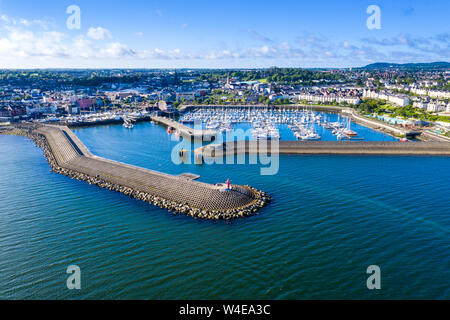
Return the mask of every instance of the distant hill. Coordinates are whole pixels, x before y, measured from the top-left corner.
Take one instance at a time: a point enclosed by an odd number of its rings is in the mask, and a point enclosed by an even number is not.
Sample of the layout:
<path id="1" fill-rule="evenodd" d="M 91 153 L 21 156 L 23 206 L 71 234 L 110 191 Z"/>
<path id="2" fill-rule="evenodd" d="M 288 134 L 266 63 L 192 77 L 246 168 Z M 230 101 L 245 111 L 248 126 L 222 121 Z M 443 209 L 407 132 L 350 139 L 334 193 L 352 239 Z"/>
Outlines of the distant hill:
<path id="1" fill-rule="evenodd" d="M 379 69 L 392 69 L 415 70 L 429 70 L 446 69 L 450 69 L 450 63 L 448 62 L 433 62 L 431 63 L 408 63 L 404 64 L 390 63 L 376 63 L 370 64 L 364 67 L 361 68 L 364 69 L 372 69 L 370 70 Z"/>

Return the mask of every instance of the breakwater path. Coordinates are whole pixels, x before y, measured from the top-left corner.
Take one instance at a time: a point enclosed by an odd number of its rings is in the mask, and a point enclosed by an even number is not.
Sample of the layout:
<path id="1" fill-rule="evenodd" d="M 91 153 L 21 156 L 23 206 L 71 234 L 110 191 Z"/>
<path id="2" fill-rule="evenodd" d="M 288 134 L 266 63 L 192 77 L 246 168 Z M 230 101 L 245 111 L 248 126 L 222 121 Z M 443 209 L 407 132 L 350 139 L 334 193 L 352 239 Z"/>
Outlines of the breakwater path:
<path id="1" fill-rule="evenodd" d="M 433 155 L 450 156 L 450 143 L 444 142 L 390 142 L 368 141 L 273 141 L 259 141 L 240 141 L 228 142 L 221 144 L 212 144 L 195 149 L 193 153 L 197 156 L 214 157 L 235 154 L 275 153 L 284 154 L 320 154 L 365 155 Z"/>
<path id="2" fill-rule="evenodd" d="M 145 201 L 177 213 L 181 213 L 196 217 L 210 219 L 229 219 L 251 215 L 270 201 L 270 197 L 263 192 L 248 186 L 232 185 L 229 190 L 222 184 L 215 185 L 204 183 L 187 178 L 186 175 L 175 176 L 106 159 L 93 155 L 68 127 L 60 126 L 44 125 L 32 131 L 31 138 L 42 147 L 53 170 L 58 173 L 112 190 L 120 192 L 137 199 Z"/>

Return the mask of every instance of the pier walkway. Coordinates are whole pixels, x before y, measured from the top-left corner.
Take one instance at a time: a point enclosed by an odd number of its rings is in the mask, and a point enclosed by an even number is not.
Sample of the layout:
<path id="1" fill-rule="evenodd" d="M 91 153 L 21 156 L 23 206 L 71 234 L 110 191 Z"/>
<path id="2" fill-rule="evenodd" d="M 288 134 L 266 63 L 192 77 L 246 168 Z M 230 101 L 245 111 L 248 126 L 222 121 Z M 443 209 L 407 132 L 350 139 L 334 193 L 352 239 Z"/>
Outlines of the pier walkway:
<path id="1" fill-rule="evenodd" d="M 255 193 L 252 188 L 235 185 L 230 190 L 226 190 L 221 186 L 204 183 L 192 180 L 193 174 L 190 180 L 183 176 L 175 176 L 114 161 L 95 156 L 89 150 L 67 127 L 46 125 L 36 129 L 36 132 L 44 136 L 59 167 L 83 174 L 114 184 L 130 188 L 137 192 L 142 192 L 197 209 L 221 211 L 247 207 L 255 201 Z"/>
<path id="2" fill-rule="evenodd" d="M 168 118 L 158 116 L 154 116 L 150 118 L 155 122 L 159 123 L 167 127 L 170 127 L 176 130 L 185 137 L 202 139 L 202 141 L 209 141 L 214 140 L 218 133 L 214 130 L 206 130 L 194 129 L 186 126 L 178 122 L 172 120 Z"/>
<path id="3" fill-rule="evenodd" d="M 319 154 L 364 155 L 437 155 L 450 156 L 450 143 L 444 142 L 388 142 L 366 141 L 281 141 L 273 142 L 269 140 L 266 142 L 260 140 L 258 141 L 241 141 L 229 142 L 221 144 L 212 144 L 195 149 L 193 153 L 197 156 L 212 157 L 236 154 L 246 154 L 271 153 L 272 143 L 274 143 L 272 153 L 287 154 Z"/>

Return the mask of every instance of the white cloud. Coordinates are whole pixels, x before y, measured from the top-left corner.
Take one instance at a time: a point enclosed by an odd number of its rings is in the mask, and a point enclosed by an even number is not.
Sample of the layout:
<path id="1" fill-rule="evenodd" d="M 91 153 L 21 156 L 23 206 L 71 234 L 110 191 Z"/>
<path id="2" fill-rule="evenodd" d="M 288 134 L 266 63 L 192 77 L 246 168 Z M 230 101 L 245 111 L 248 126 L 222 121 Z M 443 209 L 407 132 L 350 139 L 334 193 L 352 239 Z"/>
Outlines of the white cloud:
<path id="1" fill-rule="evenodd" d="M 34 26 L 32 25 L 37 25 L 41 27 L 43 29 L 48 29 L 50 24 L 50 22 L 45 20 L 29 20 L 21 18 L 20 20 L 19 18 L 19 23 L 27 27 Z"/>
<path id="2" fill-rule="evenodd" d="M 251 37 L 256 40 L 268 43 L 274 43 L 274 41 L 270 38 L 261 34 L 256 31 L 252 29 L 249 29 L 247 30 Z"/>
<path id="3" fill-rule="evenodd" d="M 116 58 L 127 56 L 134 56 L 135 52 L 127 46 L 121 43 L 117 42 L 112 42 L 114 43 L 109 43 L 107 47 L 103 50 L 102 49 L 101 54 L 105 56 L 105 57 Z"/>
<path id="4" fill-rule="evenodd" d="M 96 50 L 94 50 L 92 41 L 83 37 L 84 36 L 80 36 L 73 39 L 72 40 L 71 46 L 72 48 L 71 55 L 80 57 L 85 58 L 89 58 L 95 55 L 96 54 Z"/>
<path id="5" fill-rule="evenodd" d="M 4 57 L 12 57 L 10 58 L 18 57 L 43 56 L 61 57 L 67 55 L 67 49 L 63 42 L 65 35 L 62 33 L 54 31 L 48 32 L 35 32 L 28 30 L 24 30 L 9 28 L 9 33 L 7 37 L 0 38 L 0 55 Z"/>
<path id="6" fill-rule="evenodd" d="M 0 15 L 0 20 L 4 23 L 10 23 L 11 21 L 11 20 L 8 16 L 3 14 L 4 15 Z"/>
<path id="7" fill-rule="evenodd" d="M 240 57 L 239 53 L 233 52 L 230 50 L 222 50 L 220 51 L 212 51 L 200 57 L 199 58 L 211 60 L 226 59 L 239 59 Z"/>
<path id="8" fill-rule="evenodd" d="M 388 38 L 380 38 L 372 37 L 360 39 L 365 44 L 381 48 L 391 53 L 390 57 L 396 59 L 400 58 L 404 61 L 413 57 L 419 57 L 413 60 L 419 60 L 421 54 L 422 60 L 446 60 L 450 59 L 450 33 L 442 33 L 426 37 L 407 34 L 401 34 Z"/>
<path id="9" fill-rule="evenodd" d="M 169 50 L 165 50 L 157 48 L 156 48 L 152 50 L 144 50 L 137 52 L 136 51 L 136 56 L 142 59 L 150 59 L 169 60 L 192 59 L 198 58 L 196 56 L 190 53 L 186 52 L 184 52 L 178 48 L 177 49 Z"/>
<path id="10" fill-rule="evenodd" d="M 92 39 L 96 40 L 111 39 L 112 37 L 112 36 L 109 30 L 101 27 L 96 27 L 98 28 L 90 27 L 88 31 L 87 36 Z"/>
<path id="11" fill-rule="evenodd" d="M 2 38 L 1 40 L 0 38 L 0 55 L 5 55 L 11 52 L 16 49 L 15 44 L 10 40 L 6 38 Z"/>
<path id="12" fill-rule="evenodd" d="M 368 38 L 357 41 L 339 41 L 319 35 L 307 34 L 302 35 L 292 42 L 281 42 L 270 39 L 252 30 L 248 30 L 252 37 L 263 42 L 253 46 L 247 43 L 243 47 L 230 49 L 224 44 L 217 49 L 188 51 L 181 48 L 171 49 L 151 48 L 137 50 L 120 41 L 112 40 L 111 32 L 103 27 L 89 28 L 87 34 L 66 33 L 49 30 L 48 25 L 39 20 L 14 19 L 5 15 L 0 15 L 0 61 L 12 61 L 15 66 L 31 61 L 38 62 L 44 60 L 50 65 L 57 61 L 64 61 L 68 64 L 78 63 L 103 66 L 102 59 L 109 59 L 112 66 L 129 60 L 136 65 L 143 64 L 142 61 L 159 63 L 163 60 L 170 61 L 178 60 L 180 64 L 192 61 L 199 64 L 214 65 L 214 61 L 226 60 L 227 64 L 262 63 L 284 63 L 317 66 L 361 65 L 376 61 L 391 61 L 404 62 L 420 60 L 447 60 L 449 55 L 450 33 L 444 33 L 428 38 L 414 37 L 410 35 L 401 35 L 385 39 Z M 135 36 L 142 37 L 143 32 L 136 32 Z"/>
<path id="13" fill-rule="evenodd" d="M 25 21 L 21 19 L 18 24 L 16 20 L 3 15 L 0 19 L 6 32 L 5 36 L 0 36 L 0 58 L 4 59 L 27 58 L 33 57 L 50 59 L 57 58 L 64 58 L 73 59 L 82 58 L 86 59 L 107 58 L 117 58 L 134 55 L 136 53 L 126 45 L 119 42 L 103 43 L 97 41 L 111 37 L 110 32 L 106 29 L 100 27 L 96 28 L 90 28 L 87 36 L 80 35 L 73 37 L 61 32 L 55 31 L 47 31 L 31 30 L 31 26 L 37 23 Z"/>

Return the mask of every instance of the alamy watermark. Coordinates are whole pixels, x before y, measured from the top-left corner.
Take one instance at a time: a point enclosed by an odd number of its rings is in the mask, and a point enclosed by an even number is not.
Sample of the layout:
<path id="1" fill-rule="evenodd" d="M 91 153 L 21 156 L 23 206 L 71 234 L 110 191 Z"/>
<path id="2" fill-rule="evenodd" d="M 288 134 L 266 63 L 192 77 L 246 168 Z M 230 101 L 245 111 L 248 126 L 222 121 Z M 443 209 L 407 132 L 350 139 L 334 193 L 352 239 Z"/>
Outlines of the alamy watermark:
<path id="1" fill-rule="evenodd" d="M 218 132 L 209 136 L 204 134 L 208 132 L 202 130 L 201 124 L 195 123 L 193 131 L 193 142 L 189 141 L 189 137 L 186 142 L 182 137 L 178 144 L 173 147 L 171 154 L 171 159 L 174 164 L 204 164 L 208 165 L 215 164 L 261 164 L 260 175 L 274 175 L 278 173 L 279 169 L 279 139 L 267 137 L 260 139 L 256 139 L 253 135 L 253 129 L 233 129 L 224 133 Z M 172 141 L 179 141 L 176 136 L 172 134 Z M 210 144 L 204 145 L 205 140 L 213 140 Z"/>
<path id="2" fill-rule="evenodd" d="M 81 27 L 81 10 L 79 6 L 77 5 L 71 5 L 67 7 L 66 12 L 69 16 L 66 21 L 66 27 L 70 30 L 79 30 Z"/>
<path id="3" fill-rule="evenodd" d="M 381 29 L 381 10 L 379 6 L 377 5 L 371 5 L 367 7 L 366 13 L 371 15 L 367 18 L 366 25 L 369 30 L 380 29 Z"/>
<path id="4" fill-rule="evenodd" d="M 66 285 L 69 290 L 71 290 L 75 289 L 80 290 L 81 288 L 81 270 L 79 266 L 75 265 L 69 265 L 67 268 L 66 273 L 71 275 L 67 278 Z"/>
<path id="5" fill-rule="evenodd" d="M 369 267 L 368 265 L 366 272 L 370 275 L 366 281 L 366 285 L 369 290 L 377 289 L 377 290 L 381 289 L 381 270 L 379 266 L 375 265 L 370 265 Z"/>

